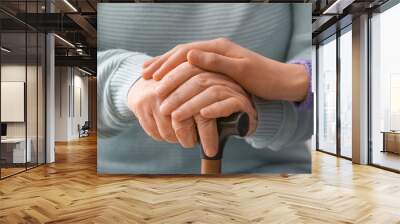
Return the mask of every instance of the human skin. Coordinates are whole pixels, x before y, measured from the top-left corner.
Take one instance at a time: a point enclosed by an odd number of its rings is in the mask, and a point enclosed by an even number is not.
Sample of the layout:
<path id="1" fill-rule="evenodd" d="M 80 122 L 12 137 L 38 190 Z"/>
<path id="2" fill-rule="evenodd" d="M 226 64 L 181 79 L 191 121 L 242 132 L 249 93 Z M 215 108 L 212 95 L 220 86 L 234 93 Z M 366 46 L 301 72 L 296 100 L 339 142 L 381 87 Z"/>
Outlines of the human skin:
<path id="1" fill-rule="evenodd" d="M 142 73 L 144 79 L 150 79 L 159 80 L 169 76 L 171 70 L 186 61 L 197 67 L 207 71 L 223 74 L 231 78 L 242 86 L 246 90 L 252 94 L 267 100 L 284 100 L 294 102 L 299 102 L 304 100 L 307 94 L 309 79 L 306 70 L 303 65 L 282 63 L 278 61 L 270 59 L 243 47 L 225 38 L 220 38 L 212 40 L 188 43 L 179 45 L 162 55 L 149 60 L 144 63 Z M 176 89 L 180 82 L 169 82 L 168 85 L 160 89 L 158 93 L 165 96 L 172 89 Z M 176 78 L 182 82 L 186 81 L 181 78 Z M 180 75 L 187 77 L 184 73 Z"/>
<path id="2" fill-rule="evenodd" d="M 148 80 L 140 79 L 133 85 L 128 94 L 128 106 L 137 118 L 140 124 L 147 134 L 156 140 L 163 140 L 172 143 L 179 143 L 185 148 L 193 147 L 197 140 L 197 130 L 204 149 L 208 156 L 212 156 L 217 153 L 218 145 L 218 136 L 216 124 L 216 118 L 227 116 L 234 112 L 243 111 L 247 112 L 250 116 L 250 122 L 251 126 L 249 134 L 255 130 L 256 126 L 256 112 L 251 102 L 250 97 L 241 87 L 228 77 L 215 73 L 206 72 L 186 62 L 181 64 L 171 71 L 172 75 L 160 82 L 153 80 Z M 170 91 L 168 95 L 161 97 L 157 92 L 159 87 L 170 81 L 175 75 L 184 74 L 192 76 L 179 85 L 177 89 Z"/>

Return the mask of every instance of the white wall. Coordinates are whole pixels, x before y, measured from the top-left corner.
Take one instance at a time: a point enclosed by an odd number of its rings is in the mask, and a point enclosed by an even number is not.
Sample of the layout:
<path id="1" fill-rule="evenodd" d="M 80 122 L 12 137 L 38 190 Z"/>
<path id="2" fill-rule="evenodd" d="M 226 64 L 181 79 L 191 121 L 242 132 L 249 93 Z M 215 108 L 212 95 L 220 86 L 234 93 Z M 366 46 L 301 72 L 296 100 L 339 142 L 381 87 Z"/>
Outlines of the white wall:
<path id="1" fill-rule="evenodd" d="M 31 77 L 33 73 L 36 78 L 36 66 L 29 66 L 14 64 L 7 64 L 1 66 L 1 81 L 8 82 L 25 82 L 26 72 L 28 72 L 28 83 L 29 87 L 35 87 L 33 88 L 27 88 L 27 107 L 31 108 L 27 108 L 28 136 L 29 138 L 29 134 L 34 132 L 36 135 L 36 126 L 37 120 L 36 109 L 37 105 L 36 84 L 37 81 Z M 7 122 L 8 126 L 7 129 L 7 133 L 8 137 L 25 137 L 25 130 L 26 122 Z M 9 108 L 1 108 L 1 110 L 6 110 Z M 43 105 L 39 105 L 40 108 Z"/>
<path id="2" fill-rule="evenodd" d="M 68 90 L 70 82 L 69 80 L 68 71 L 69 71 L 67 67 L 56 67 L 55 70 L 55 141 L 68 141 L 68 118 L 69 114 L 68 109 L 69 105 L 68 104 L 69 97 L 68 94 Z"/>
<path id="3" fill-rule="evenodd" d="M 55 141 L 67 141 L 79 138 L 78 128 L 78 124 L 81 125 L 88 120 L 88 78 L 76 68 L 68 67 L 56 67 L 56 76 L 55 107 L 55 116 L 56 124 Z"/>
<path id="4" fill-rule="evenodd" d="M 11 64 L 7 64 L 9 65 L 2 65 L 1 68 L 1 81 L 16 81 L 25 82 L 25 79 L 26 69 L 25 65 Z M 25 122 L 10 122 L 12 123 L 8 123 L 7 132 L 8 137 L 24 137 L 25 135 Z M 1 108 L 1 110 L 6 110 L 6 108 Z M 28 70 L 32 69 L 28 66 Z"/>

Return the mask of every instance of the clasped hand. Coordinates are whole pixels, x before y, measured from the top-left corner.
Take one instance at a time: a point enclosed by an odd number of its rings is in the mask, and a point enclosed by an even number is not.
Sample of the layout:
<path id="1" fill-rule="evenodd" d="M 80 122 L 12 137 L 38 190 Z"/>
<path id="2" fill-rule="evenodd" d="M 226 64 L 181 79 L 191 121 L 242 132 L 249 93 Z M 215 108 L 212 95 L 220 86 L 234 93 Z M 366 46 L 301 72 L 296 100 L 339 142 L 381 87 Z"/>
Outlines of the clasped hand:
<path id="1" fill-rule="evenodd" d="M 135 83 L 129 92 L 128 97 L 128 106 L 135 115 L 144 131 L 155 140 L 162 140 L 171 143 L 178 143 L 186 148 L 193 147 L 197 142 L 197 130 L 200 137 L 204 150 L 208 156 L 216 155 L 218 147 L 218 136 L 216 124 L 216 118 L 228 116 L 235 112 L 243 111 L 248 113 L 250 117 L 250 133 L 254 131 L 256 126 L 256 112 L 249 95 L 240 86 L 227 76 L 221 74 L 205 71 L 192 65 L 187 62 L 183 62 L 172 69 L 166 77 L 160 81 L 140 79 Z M 177 85 L 171 88 L 172 84 Z"/>
<path id="2" fill-rule="evenodd" d="M 191 147 L 197 142 L 195 124 L 196 123 L 203 147 L 208 155 L 212 156 L 217 152 L 218 140 L 216 125 L 216 118 L 227 116 L 235 112 L 242 111 L 247 112 L 250 117 L 250 127 L 249 134 L 255 131 L 257 120 L 256 112 L 248 93 L 266 100 L 283 100 L 295 102 L 299 102 L 305 99 L 308 89 L 309 78 L 304 66 L 296 64 L 288 64 L 270 59 L 243 47 L 225 38 L 220 38 L 212 40 L 195 42 L 179 45 L 162 55 L 152 58 L 143 64 L 142 78 L 134 86 L 130 92 L 128 98 L 130 108 L 135 114 L 145 131 L 155 139 L 167 141 L 173 143 L 179 142 L 183 147 Z"/>

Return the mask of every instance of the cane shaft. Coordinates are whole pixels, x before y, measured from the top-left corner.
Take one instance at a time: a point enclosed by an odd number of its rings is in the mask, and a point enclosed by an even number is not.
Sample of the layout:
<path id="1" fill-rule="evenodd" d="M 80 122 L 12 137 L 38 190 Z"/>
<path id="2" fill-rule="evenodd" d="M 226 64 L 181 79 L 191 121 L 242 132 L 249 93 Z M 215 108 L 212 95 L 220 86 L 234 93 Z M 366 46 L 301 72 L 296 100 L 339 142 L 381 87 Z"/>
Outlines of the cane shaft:
<path id="1" fill-rule="evenodd" d="M 201 174 L 221 174 L 221 162 L 223 154 L 224 147 L 227 141 L 230 136 L 241 136 L 241 137 L 245 136 L 248 131 L 249 127 L 249 119 L 248 114 L 243 112 L 238 112 L 240 113 L 235 113 L 227 117 L 217 119 L 218 139 L 219 143 L 218 144 L 217 154 L 211 157 L 207 156 L 203 148 L 201 148 L 202 155 L 201 164 Z"/>
<path id="2" fill-rule="evenodd" d="M 202 159 L 201 162 L 201 174 L 220 174 L 221 172 L 221 160 L 212 160 Z"/>

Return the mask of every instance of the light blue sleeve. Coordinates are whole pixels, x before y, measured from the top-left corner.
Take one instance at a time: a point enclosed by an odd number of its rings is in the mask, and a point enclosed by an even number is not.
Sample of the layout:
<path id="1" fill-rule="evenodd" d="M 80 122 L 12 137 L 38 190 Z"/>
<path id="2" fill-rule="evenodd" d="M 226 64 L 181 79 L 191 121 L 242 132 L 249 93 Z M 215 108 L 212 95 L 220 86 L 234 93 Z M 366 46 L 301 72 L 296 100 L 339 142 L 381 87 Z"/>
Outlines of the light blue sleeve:
<path id="1" fill-rule="evenodd" d="M 310 22 L 308 22 L 312 20 L 312 3 L 291 3 L 292 16 L 292 35 L 290 43 L 286 57 L 286 63 L 294 60 L 311 60 L 312 44 L 312 26 Z"/>
<path id="2" fill-rule="evenodd" d="M 143 62 L 152 57 L 145 54 L 118 49 L 114 49 L 101 52 L 98 52 L 97 59 L 98 66 L 97 77 L 97 100 L 98 122 L 99 135 L 103 137 L 108 137 L 116 135 L 130 127 L 135 120 L 133 113 L 129 110 L 127 102 L 128 91 L 135 81 L 141 77 L 141 69 Z"/>

